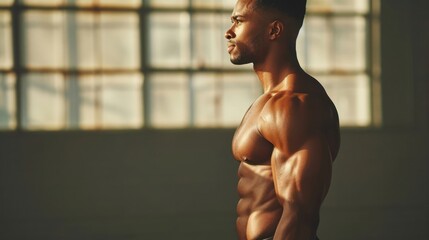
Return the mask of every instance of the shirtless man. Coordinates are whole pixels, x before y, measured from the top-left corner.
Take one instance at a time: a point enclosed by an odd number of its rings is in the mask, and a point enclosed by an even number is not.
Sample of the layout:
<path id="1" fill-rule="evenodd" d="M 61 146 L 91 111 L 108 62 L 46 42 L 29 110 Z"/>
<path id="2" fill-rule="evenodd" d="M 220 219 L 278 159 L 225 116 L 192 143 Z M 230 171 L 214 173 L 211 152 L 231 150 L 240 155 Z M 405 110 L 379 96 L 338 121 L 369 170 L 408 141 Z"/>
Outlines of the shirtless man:
<path id="1" fill-rule="evenodd" d="M 262 85 L 264 92 L 252 105 L 244 117 L 234 136 L 232 145 L 234 157 L 240 161 L 238 189 L 240 199 L 237 206 L 238 217 L 236 223 L 239 239 L 244 240 L 261 240 L 265 239 L 284 240 L 315 240 L 319 219 L 320 207 L 329 189 L 331 178 L 332 164 L 338 152 L 340 141 L 338 115 L 334 105 L 319 82 L 308 74 L 300 67 L 296 55 L 296 39 L 304 17 L 306 4 L 304 0 L 238 0 L 231 16 L 232 24 L 225 34 L 228 44 L 228 50 L 231 62 L 235 64 L 253 63 L 253 67 Z"/>

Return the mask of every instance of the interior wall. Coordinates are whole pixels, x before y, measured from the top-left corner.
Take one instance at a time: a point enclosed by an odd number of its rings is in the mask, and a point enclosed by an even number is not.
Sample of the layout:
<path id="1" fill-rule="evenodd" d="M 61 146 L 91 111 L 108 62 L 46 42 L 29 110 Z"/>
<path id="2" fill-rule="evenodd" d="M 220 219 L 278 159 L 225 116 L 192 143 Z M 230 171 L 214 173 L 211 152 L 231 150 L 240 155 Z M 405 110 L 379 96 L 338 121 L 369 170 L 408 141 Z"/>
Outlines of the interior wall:
<path id="1" fill-rule="evenodd" d="M 147 129 L 138 131 L 62 132 L 0 132 L 0 239 L 82 239 L 116 239 L 120 240 L 143 239 L 235 239 L 236 170 L 238 165 L 232 158 L 229 148 L 234 129 L 212 129 L 152 130 Z M 396 0 L 383 0 L 381 20 L 382 25 L 381 38 L 383 126 L 379 128 L 365 129 L 343 129 L 341 150 L 335 163 L 331 190 L 322 208 L 319 232 L 321 239 L 340 240 L 400 240 L 405 239 L 424 240 L 429 239 L 429 188 L 425 185 L 429 179 L 429 133 L 428 74 L 429 64 L 428 34 L 429 18 L 425 12 L 429 7 L 427 0 L 404 1 Z"/>
<path id="2" fill-rule="evenodd" d="M 67 132 L 15 133 L 3 134 L 0 140 L 1 152 L 1 239 L 234 239 L 233 234 L 235 194 L 235 175 L 237 164 L 232 160 L 229 150 L 232 130 L 189 130 L 166 131 L 144 130 L 146 131 L 98 132 Z"/>

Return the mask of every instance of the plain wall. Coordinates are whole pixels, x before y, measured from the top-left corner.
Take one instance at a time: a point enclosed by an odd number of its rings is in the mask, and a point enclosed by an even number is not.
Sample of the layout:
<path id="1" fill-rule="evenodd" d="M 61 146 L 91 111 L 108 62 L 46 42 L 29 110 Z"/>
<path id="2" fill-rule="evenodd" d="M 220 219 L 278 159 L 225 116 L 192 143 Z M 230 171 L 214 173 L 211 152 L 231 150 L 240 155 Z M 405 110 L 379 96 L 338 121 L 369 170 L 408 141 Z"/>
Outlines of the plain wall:
<path id="1" fill-rule="evenodd" d="M 235 239 L 236 172 L 238 164 L 232 159 L 230 145 L 234 129 L 203 129 L 157 130 L 146 129 L 131 131 L 4 132 L 0 132 L 0 239 L 10 240 L 17 239 L 104 239 L 200 239 L 204 240 Z M 379 128 L 342 130 L 342 146 L 334 167 L 333 179 L 330 192 L 322 208 L 319 232 L 321 239 L 337 240 L 400 240 L 404 239 L 429 240 L 429 157 L 429 106 L 428 102 L 429 54 L 429 16 L 425 13 L 429 8 L 428 0 L 401 1 L 397 0 L 383 0 L 381 20 L 382 100 L 383 126 Z"/>

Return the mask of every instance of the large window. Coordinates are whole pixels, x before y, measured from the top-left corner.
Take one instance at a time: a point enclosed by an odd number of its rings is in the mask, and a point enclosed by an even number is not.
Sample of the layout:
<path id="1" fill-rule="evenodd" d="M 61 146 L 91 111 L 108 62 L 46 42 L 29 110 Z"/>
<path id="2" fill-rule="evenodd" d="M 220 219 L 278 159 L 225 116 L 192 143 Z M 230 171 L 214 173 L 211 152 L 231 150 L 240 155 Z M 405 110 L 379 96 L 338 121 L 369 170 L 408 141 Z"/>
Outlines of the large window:
<path id="1" fill-rule="evenodd" d="M 0 0 L 0 129 L 48 130 L 75 129 L 101 129 L 154 127 L 158 128 L 197 127 L 232 127 L 237 125 L 245 111 L 261 91 L 258 81 L 250 66 L 235 66 L 230 63 L 225 47 L 224 33 L 231 23 L 229 19 L 235 0 L 28 0 L 12 1 Z M 373 71 L 367 66 L 372 66 L 371 41 L 371 7 L 367 0 L 308 0 L 308 14 L 299 38 L 298 49 L 300 61 L 307 70 L 322 82 L 338 107 L 343 126 L 366 126 L 373 123 L 372 104 Z"/>
<path id="2" fill-rule="evenodd" d="M 323 85 L 335 103 L 339 112 L 341 126 L 366 126 L 379 124 L 380 119 L 378 105 L 379 94 L 377 90 L 379 74 L 376 44 L 378 36 L 377 27 L 377 18 L 378 0 L 308 0 L 307 10 L 308 14 L 298 40 L 298 54 L 301 62 L 305 69 L 318 79 Z"/>

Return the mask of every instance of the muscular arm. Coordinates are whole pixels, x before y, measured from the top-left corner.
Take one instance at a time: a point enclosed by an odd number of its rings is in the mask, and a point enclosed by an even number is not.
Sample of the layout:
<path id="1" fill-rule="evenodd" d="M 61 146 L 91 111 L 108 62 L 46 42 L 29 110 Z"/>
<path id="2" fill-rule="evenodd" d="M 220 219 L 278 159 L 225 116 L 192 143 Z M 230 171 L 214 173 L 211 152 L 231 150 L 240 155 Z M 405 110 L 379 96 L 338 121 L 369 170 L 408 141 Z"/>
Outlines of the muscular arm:
<path id="1" fill-rule="evenodd" d="M 261 116 L 260 127 L 261 134 L 274 145 L 274 149 L 271 160 L 275 189 L 277 197 L 283 208 L 283 212 L 274 236 L 274 240 L 315 240 L 319 218 L 319 212 L 320 206 L 327 193 L 330 184 L 332 159 L 329 147 L 323 129 L 323 110 L 317 103 L 304 97 L 287 94 L 282 94 L 274 97 L 270 103 L 268 103 Z"/>

